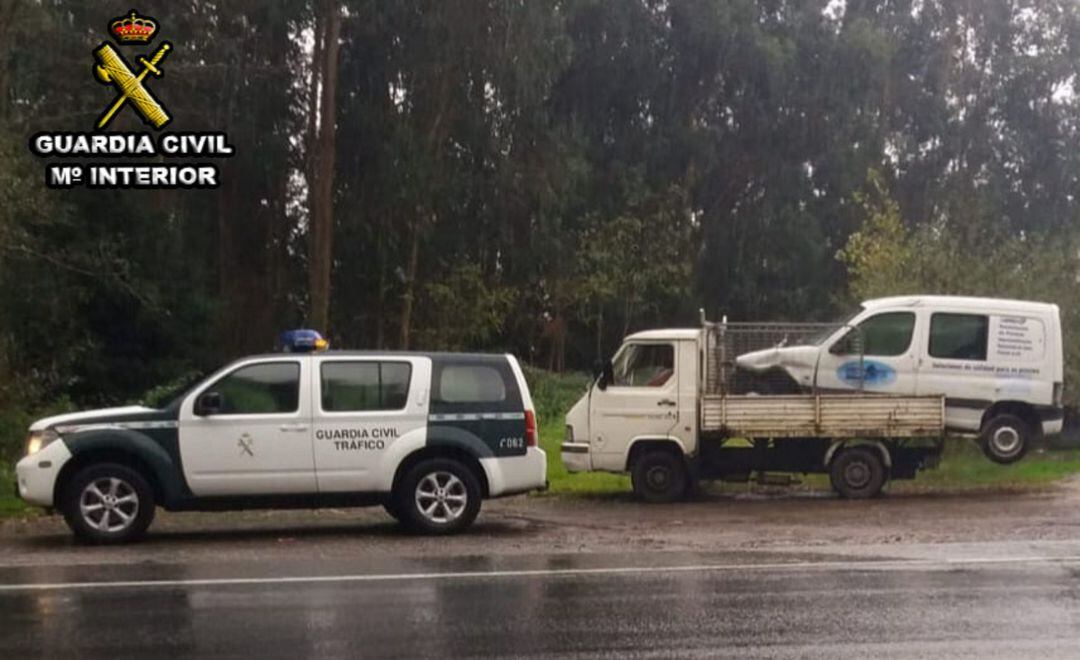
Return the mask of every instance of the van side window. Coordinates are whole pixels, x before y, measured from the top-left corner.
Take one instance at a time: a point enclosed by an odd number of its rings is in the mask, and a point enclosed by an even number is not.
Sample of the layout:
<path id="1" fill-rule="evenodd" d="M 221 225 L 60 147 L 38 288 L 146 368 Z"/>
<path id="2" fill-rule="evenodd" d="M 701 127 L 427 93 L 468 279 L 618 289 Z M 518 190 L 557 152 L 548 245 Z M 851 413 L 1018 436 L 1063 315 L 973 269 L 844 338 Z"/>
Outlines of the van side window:
<path id="1" fill-rule="evenodd" d="M 619 356 L 613 366 L 613 380 L 612 385 L 626 387 L 660 387 L 669 381 L 674 372 L 674 347 L 669 344 L 629 344 Z"/>
<path id="2" fill-rule="evenodd" d="M 450 403 L 490 403 L 501 402 L 506 399 L 506 386 L 500 373 L 496 368 L 484 365 L 451 365 L 442 367 L 439 383 L 438 401 Z"/>
<path id="3" fill-rule="evenodd" d="M 986 360 L 988 343 L 989 317 L 984 315 L 945 313 L 934 313 L 931 318 L 928 355 L 936 358 L 966 360 Z"/>
<path id="4" fill-rule="evenodd" d="M 862 354 L 867 356 L 888 357 L 900 356 L 907 352 L 911 344 L 916 318 L 914 312 L 886 312 L 868 318 L 859 323 L 857 329 L 853 329 L 829 349 L 831 353 L 838 355 Z"/>
<path id="5" fill-rule="evenodd" d="M 300 365 L 295 362 L 273 362 L 250 365 L 240 368 L 225 376 L 209 387 L 206 391 L 217 391 L 221 396 L 222 405 L 219 414 L 261 414 L 290 413 L 298 410 Z"/>
<path id="6" fill-rule="evenodd" d="M 322 363 L 320 370 L 322 410 L 334 412 L 347 412 L 389 410 L 399 410 L 404 408 L 407 401 L 412 366 L 404 362 L 348 361 Z"/>

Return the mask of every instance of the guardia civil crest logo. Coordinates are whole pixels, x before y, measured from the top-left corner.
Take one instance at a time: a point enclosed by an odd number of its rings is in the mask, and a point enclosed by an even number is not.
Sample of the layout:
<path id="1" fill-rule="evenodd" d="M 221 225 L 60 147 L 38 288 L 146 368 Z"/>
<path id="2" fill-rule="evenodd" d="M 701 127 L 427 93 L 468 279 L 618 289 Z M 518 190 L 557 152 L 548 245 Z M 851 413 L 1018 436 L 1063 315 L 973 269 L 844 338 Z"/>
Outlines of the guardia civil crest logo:
<path id="1" fill-rule="evenodd" d="M 172 44 L 163 40 L 156 50 L 136 58 L 139 66 L 137 72 L 122 54 L 107 41 L 92 51 L 96 62 L 93 68 L 94 75 L 99 82 L 112 87 L 117 94 L 96 121 L 96 129 L 104 130 L 125 107 L 129 107 L 140 116 L 145 123 L 159 130 L 172 121 L 169 112 L 146 84 L 148 75 L 160 79 L 165 75 L 161 64 L 172 48 Z M 114 18 L 109 24 L 108 30 L 119 46 L 146 46 L 152 41 L 158 30 L 158 22 L 151 17 L 140 15 L 133 9 L 126 16 Z"/>

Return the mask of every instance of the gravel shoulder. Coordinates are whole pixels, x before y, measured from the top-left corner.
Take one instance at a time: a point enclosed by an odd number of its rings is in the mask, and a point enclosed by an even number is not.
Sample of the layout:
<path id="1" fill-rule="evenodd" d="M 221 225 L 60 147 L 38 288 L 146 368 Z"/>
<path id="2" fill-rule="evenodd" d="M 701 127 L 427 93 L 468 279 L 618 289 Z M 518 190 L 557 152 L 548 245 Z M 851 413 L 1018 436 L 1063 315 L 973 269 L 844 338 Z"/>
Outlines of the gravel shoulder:
<path id="1" fill-rule="evenodd" d="M 669 505 L 643 505 L 625 496 L 586 498 L 524 496 L 486 502 L 480 518 L 470 532 L 451 538 L 413 537 L 402 532 L 380 508 L 218 513 L 159 513 L 146 541 L 123 547 L 91 547 L 74 542 L 58 515 L 0 522 L 0 567 L 52 566 L 110 563 L 185 563 L 248 562 L 261 559 L 309 561 L 360 558 L 501 557 L 534 553 L 753 552 L 818 552 L 909 556 L 929 545 L 1002 544 L 1011 547 L 1070 547 L 1080 552 L 1080 480 L 1072 480 L 1044 491 L 1021 493 L 971 493 L 948 495 L 895 494 L 871 501 L 846 501 L 815 493 L 706 495 L 695 501 Z"/>

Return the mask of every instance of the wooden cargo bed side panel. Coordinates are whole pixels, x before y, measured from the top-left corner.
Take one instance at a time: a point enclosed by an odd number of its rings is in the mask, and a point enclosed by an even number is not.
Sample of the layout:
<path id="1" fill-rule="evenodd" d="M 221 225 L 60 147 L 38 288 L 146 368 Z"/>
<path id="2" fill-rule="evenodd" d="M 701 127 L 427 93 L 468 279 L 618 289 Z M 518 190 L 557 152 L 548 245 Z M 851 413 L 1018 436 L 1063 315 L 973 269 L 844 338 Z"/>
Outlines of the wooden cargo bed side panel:
<path id="1" fill-rule="evenodd" d="M 934 437 L 942 435 L 944 426 L 944 408 L 942 397 L 900 397 L 857 394 L 856 395 L 706 396 L 702 402 L 702 431 L 722 431 L 732 436 L 757 437 Z"/>

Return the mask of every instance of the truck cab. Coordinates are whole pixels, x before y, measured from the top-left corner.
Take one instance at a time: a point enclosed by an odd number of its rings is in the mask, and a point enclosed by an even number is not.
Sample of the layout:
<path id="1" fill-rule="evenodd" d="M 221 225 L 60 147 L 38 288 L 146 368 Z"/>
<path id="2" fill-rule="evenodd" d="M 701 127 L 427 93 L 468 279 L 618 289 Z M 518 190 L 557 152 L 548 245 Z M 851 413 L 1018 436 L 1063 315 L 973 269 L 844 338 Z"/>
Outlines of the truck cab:
<path id="1" fill-rule="evenodd" d="M 565 442 L 562 447 L 563 460 L 570 472 L 594 470 L 620 472 L 628 470 L 636 453 L 663 444 L 675 444 L 683 454 L 691 455 L 696 452 L 698 433 L 698 393 L 701 331 L 692 329 L 667 329 L 639 332 L 628 336 L 610 361 L 610 372 L 599 375 L 587 392 L 567 413 Z"/>

